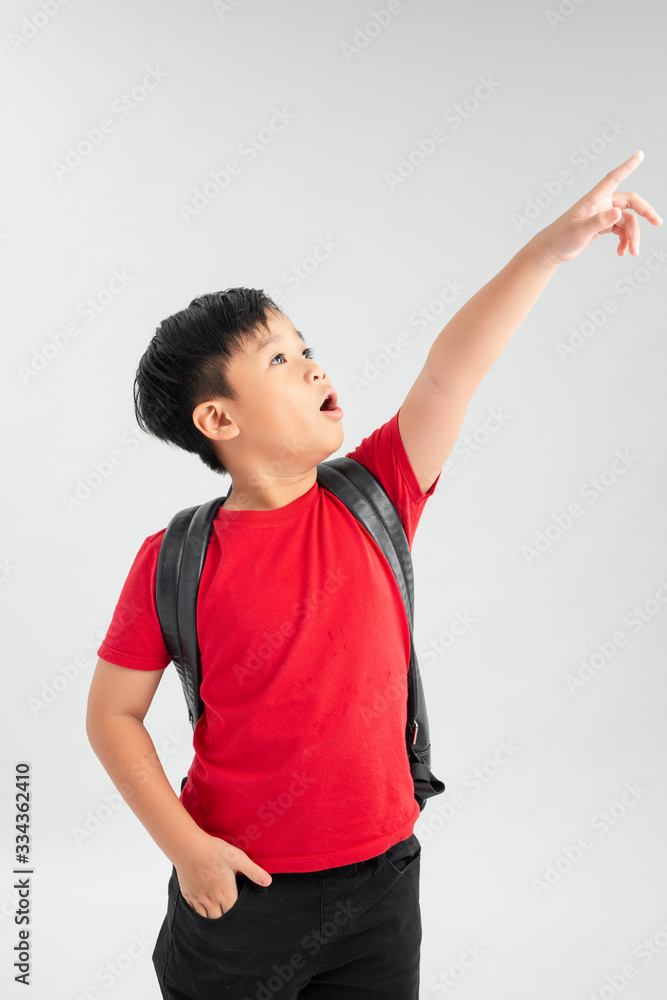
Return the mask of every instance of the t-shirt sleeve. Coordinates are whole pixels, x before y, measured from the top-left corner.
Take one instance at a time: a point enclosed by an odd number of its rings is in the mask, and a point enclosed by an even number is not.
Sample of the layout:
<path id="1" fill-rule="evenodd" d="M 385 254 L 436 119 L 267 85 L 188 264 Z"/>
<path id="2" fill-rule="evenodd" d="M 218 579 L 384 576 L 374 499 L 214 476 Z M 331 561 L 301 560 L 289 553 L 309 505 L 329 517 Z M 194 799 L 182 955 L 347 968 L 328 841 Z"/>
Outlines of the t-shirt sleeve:
<path id="1" fill-rule="evenodd" d="M 400 435 L 398 423 L 399 409 L 394 416 L 363 439 L 357 447 L 345 455 L 355 459 L 372 472 L 384 488 L 397 509 L 411 547 L 417 525 L 427 499 L 432 496 L 440 478 L 441 472 L 426 492 L 422 492 L 415 474 L 411 466 Z"/>
<path id="2" fill-rule="evenodd" d="M 98 656 L 107 661 L 125 667 L 143 670 L 165 669 L 172 660 L 164 643 L 157 613 L 155 598 L 155 582 L 160 544 L 165 529 L 146 538 L 135 557 L 122 589 L 105 637 L 97 652 Z"/>

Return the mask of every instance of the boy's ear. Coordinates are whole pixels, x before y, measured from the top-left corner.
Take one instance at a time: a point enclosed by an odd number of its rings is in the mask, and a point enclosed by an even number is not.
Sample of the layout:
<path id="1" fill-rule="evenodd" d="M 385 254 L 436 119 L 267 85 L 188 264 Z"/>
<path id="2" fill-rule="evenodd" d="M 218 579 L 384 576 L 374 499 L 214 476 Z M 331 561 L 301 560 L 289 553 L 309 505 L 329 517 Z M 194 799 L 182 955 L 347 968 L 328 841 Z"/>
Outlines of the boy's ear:
<path id="1" fill-rule="evenodd" d="M 194 424 L 204 435 L 215 441 L 227 441 L 237 436 L 241 431 L 220 400 L 211 400 L 197 405 L 192 414 Z"/>

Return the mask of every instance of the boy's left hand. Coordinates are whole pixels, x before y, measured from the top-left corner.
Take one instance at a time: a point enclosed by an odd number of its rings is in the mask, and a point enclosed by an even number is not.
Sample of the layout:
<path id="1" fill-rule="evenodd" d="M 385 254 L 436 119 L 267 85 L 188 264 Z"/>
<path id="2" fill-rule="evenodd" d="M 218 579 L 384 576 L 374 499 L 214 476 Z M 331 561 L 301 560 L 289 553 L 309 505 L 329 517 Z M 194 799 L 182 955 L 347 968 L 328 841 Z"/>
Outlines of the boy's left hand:
<path id="1" fill-rule="evenodd" d="M 597 185 L 566 212 L 534 237 L 532 242 L 537 261 L 546 267 L 556 266 L 577 256 L 601 234 L 614 233 L 620 238 L 616 254 L 623 257 L 627 248 L 635 257 L 639 252 L 639 228 L 638 215 L 645 217 L 654 225 L 662 225 L 662 219 L 646 201 L 634 192 L 617 192 L 615 188 L 642 162 L 644 154 L 640 149 L 623 163 L 609 172 Z"/>

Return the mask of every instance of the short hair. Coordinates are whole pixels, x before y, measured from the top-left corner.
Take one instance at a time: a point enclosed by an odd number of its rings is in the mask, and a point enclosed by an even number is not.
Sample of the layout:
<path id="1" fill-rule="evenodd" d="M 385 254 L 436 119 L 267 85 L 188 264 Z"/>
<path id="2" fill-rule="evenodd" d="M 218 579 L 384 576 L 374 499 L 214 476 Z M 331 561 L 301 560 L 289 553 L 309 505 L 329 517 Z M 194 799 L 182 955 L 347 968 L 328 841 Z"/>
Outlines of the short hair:
<path id="1" fill-rule="evenodd" d="M 262 289 L 234 287 L 201 295 L 191 301 L 189 306 L 162 320 L 139 362 L 133 388 L 135 416 L 141 429 L 161 440 L 195 454 L 213 471 L 223 475 L 228 472 L 216 453 L 214 442 L 197 428 L 192 418 L 195 407 L 207 399 L 223 397 L 235 400 L 239 398 L 228 378 L 229 360 L 251 341 L 257 341 L 262 331 L 268 330 L 267 310 L 282 311 Z"/>

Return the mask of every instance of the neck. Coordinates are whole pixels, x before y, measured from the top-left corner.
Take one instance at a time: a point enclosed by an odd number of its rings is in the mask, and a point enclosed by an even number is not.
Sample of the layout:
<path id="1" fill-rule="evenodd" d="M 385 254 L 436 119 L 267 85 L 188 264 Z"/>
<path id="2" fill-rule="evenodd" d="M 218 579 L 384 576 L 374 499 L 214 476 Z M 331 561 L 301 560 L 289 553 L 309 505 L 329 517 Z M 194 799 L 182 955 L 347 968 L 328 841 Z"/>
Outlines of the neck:
<path id="1" fill-rule="evenodd" d="M 277 482 L 256 487 L 249 488 L 241 483 L 232 482 L 232 491 L 221 507 L 227 510 L 252 510 L 265 511 L 277 509 L 286 506 L 310 490 L 317 480 L 317 468 L 298 478 Z"/>

